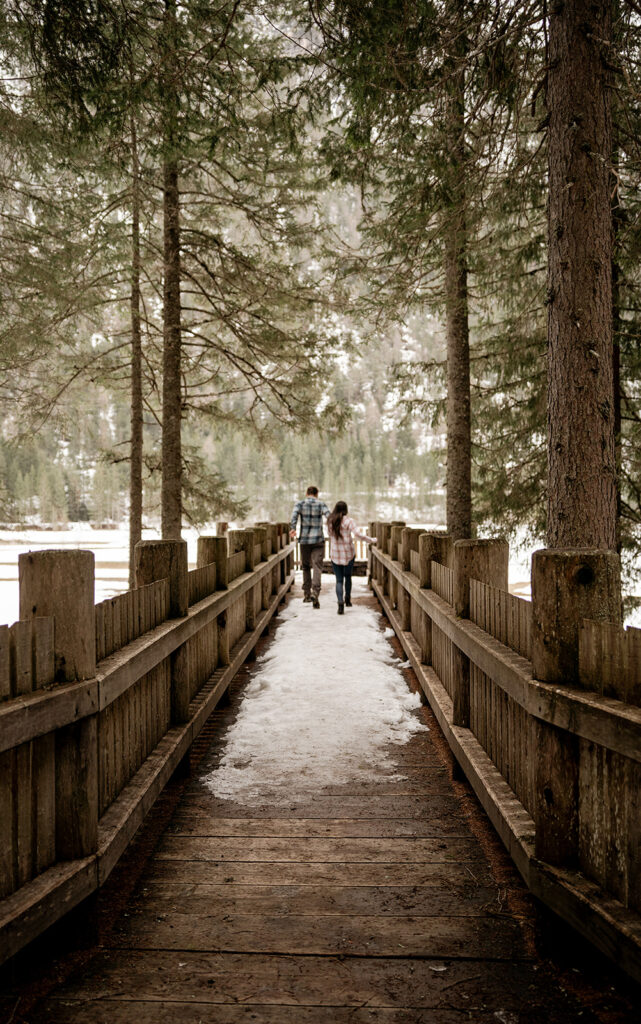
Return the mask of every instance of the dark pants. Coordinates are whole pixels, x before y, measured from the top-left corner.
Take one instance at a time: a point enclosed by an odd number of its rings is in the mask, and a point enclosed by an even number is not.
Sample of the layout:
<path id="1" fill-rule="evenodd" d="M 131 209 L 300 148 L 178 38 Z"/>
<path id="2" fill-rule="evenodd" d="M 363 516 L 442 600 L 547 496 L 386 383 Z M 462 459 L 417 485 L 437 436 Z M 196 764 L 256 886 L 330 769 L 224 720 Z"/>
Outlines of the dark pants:
<path id="1" fill-rule="evenodd" d="M 337 600 L 339 604 L 343 604 L 345 599 L 347 601 L 351 600 L 352 578 L 352 573 L 354 565 L 354 558 L 352 558 L 348 564 L 342 565 L 332 562 L 332 566 L 336 580 L 336 590 Z M 343 597 L 343 585 L 344 586 L 344 599 Z"/>
<path id="2" fill-rule="evenodd" d="M 321 581 L 322 567 L 324 556 L 324 543 L 319 544 L 300 544 L 302 572 L 303 572 L 303 591 L 305 596 L 312 596 L 318 597 L 321 587 Z"/>

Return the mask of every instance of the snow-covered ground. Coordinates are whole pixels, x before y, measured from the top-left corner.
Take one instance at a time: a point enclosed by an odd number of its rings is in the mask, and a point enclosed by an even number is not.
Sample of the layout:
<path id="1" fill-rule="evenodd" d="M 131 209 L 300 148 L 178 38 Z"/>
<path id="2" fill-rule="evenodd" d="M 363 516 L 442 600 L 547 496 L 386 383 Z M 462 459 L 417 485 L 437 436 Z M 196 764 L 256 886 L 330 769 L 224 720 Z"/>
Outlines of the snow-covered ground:
<path id="1" fill-rule="evenodd" d="M 277 632 L 266 653 L 256 663 L 252 679 L 245 692 L 237 718 L 225 737 L 225 749 L 219 766 L 202 780 L 216 796 L 250 804 L 263 800 L 288 802 L 329 786 L 365 782 L 395 772 L 389 744 L 405 744 L 413 734 L 426 729 L 415 712 L 421 703 L 417 694 L 411 694 L 387 638 L 393 631 L 380 629 L 380 615 L 370 607 L 357 604 L 338 617 L 333 581 L 324 576 L 320 611 L 301 601 L 299 589 L 279 617 Z M 354 579 L 353 599 L 368 592 L 365 578 Z"/>

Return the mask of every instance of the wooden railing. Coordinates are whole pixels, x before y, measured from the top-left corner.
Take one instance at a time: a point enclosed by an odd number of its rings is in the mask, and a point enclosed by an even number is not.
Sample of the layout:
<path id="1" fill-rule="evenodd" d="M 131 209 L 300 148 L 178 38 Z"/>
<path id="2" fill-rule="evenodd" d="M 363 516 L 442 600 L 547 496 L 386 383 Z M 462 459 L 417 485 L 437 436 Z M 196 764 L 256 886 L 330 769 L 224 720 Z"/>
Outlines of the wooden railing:
<path id="1" fill-rule="evenodd" d="M 366 562 L 368 557 L 368 543 L 355 538 L 355 562 Z M 296 540 L 295 547 L 295 568 L 301 568 L 301 561 L 300 544 Z M 324 562 L 330 561 L 329 550 L 329 541 L 326 537 L 324 540 Z"/>
<path id="2" fill-rule="evenodd" d="M 446 536 L 387 523 L 371 523 L 368 531 L 378 538 L 370 556 L 370 581 L 414 668 L 422 688 L 459 763 L 531 890 L 635 978 L 641 978 L 641 632 L 620 627 L 616 554 L 610 552 L 540 551 L 533 558 L 533 603 L 508 594 L 506 541 L 450 541 Z"/>
<path id="3" fill-rule="evenodd" d="M 225 538 L 199 538 L 199 567 L 188 574 L 185 542 L 144 542 L 137 551 L 137 589 L 93 606 L 93 554 L 84 551 L 40 552 L 20 557 L 20 609 L 25 618 L 11 627 L 0 627 L 0 963 L 7 959 L 103 883 L 277 609 L 293 581 L 293 551 L 285 524 L 274 524 L 256 530 L 261 545 L 255 544 L 253 531 L 243 531 L 247 543 L 239 555 Z"/>

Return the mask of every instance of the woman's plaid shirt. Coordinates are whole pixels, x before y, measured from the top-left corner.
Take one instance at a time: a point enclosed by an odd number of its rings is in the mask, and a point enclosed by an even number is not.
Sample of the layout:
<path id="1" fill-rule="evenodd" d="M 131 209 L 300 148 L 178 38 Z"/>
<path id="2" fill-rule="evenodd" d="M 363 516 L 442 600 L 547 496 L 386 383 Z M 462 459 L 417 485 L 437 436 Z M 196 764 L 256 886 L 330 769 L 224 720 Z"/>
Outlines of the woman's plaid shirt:
<path id="1" fill-rule="evenodd" d="M 330 545 L 330 560 L 338 565 L 347 565 L 355 556 L 354 536 L 371 543 L 374 539 L 365 534 L 358 532 L 356 525 L 353 519 L 348 516 L 344 516 L 341 522 L 340 538 L 336 538 L 333 532 L 329 529 Z"/>

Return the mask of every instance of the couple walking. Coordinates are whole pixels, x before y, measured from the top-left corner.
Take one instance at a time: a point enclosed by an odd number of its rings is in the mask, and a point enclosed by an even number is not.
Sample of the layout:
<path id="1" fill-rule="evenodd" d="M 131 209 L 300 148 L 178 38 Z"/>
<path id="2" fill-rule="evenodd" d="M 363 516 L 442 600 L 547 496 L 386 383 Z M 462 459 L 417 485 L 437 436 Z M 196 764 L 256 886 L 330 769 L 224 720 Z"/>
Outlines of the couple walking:
<path id="1" fill-rule="evenodd" d="M 354 536 L 374 544 L 375 539 L 359 532 L 353 519 L 349 518 L 347 504 L 343 501 L 338 501 L 331 513 L 327 505 L 318 498 L 318 487 L 309 486 L 305 498 L 295 504 L 292 516 L 290 535 L 295 540 L 297 524 L 300 518 L 301 526 L 299 538 L 303 576 L 304 602 L 312 602 L 314 608 L 320 608 L 319 599 L 324 549 L 323 521 L 326 519 L 330 544 L 330 558 L 336 581 L 336 593 L 338 604 L 338 614 L 343 614 L 345 605 L 351 607 L 351 581 L 355 557 Z"/>

